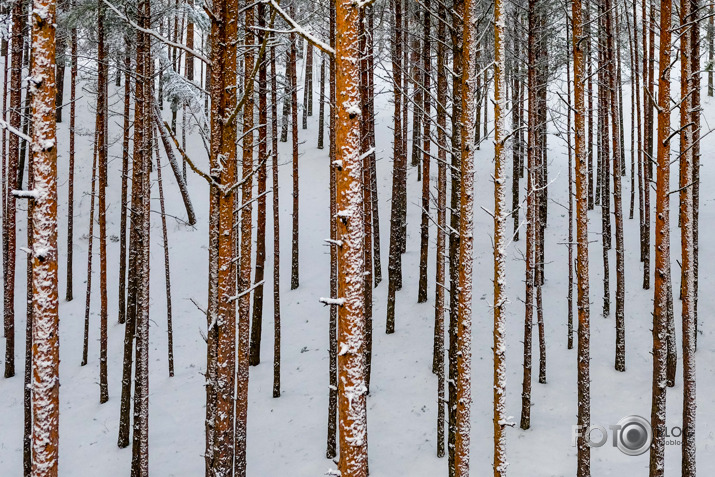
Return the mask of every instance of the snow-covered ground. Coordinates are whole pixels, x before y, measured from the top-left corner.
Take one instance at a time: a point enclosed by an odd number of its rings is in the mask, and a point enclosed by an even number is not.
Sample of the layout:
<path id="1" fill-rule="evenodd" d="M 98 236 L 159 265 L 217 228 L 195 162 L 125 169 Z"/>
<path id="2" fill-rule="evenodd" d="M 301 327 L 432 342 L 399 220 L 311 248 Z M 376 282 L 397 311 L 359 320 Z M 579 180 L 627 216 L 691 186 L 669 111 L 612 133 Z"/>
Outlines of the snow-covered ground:
<path id="1" fill-rule="evenodd" d="M 301 129 L 300 188 L 300 289 L 289 291 L 291 196 L 290 143 L 281 143 L 282 296 L 282 396 L 272 399 L 272 283 L 267 279 L 261 364 L 250 370 L 248 446 L 248 473 L 252 476 L 320 476 L 336 465 L 325 459 L 328 388 L 328 310 L 317 299 L 328 294 L 328 249 L 322 240 L 329 235 L 327 149 L 317 150 L 317 103 L 307 131 Z M 116 322 L 121 144 L 121 116 L 112 117 L 108 199 L 109 326 L 109 402 L 99 405 L 98 278 L 93 288 L 89 364 L 81 368 L 93 123 L 93 95 L 80 92 L 75 193 L 75 300 L 61 303 L 61 367 L 60 476 L 127 476 L 132 450 L 116 447 L 124 328 Z M 374 291 L 374 358 L 368 413 L 370 471 L 372 476 L 446 476 L 448 460 L 436 458 L 437 381 L 431 371 L 433 324 L 435 227 L 430 225 L 429 302 L 417 305 L 420 186 L 413 168 L 408 173 L 408 247 L 403 259 L 404 287 L 397 295 L 396 333 L 385 335 L 386 280 Z M 206 304 L 208 190 L 202 179 L 189 172 L 189 188 L 200 222 L 192 229 L 169 217 L 176 376 L 168 378 L 163 258 L 160 217 L 152 214 L 150 394 L 150 470 L 154 476 L 198 476 L 204 474 L 204 390 L 205 344 L 200 334 L 206 319 L 190 300 Z M 576 421 L 576 351 L 566 349 L 567 235 L 567 199 L 567 160 L 564 140 L 549 136 L 549 225 L 546 231 L 546 281 L 543 292 L 548 362 L 548 384 L 539 384 L 534 373 L 532 429 L 507 428 L 507 452 L 511 476 L 562 476 L 575 474 L 576 451 L 572 444 L 572 426 Z M 615 319 L 601 316 L 602 266 L 600 235 L 600 208 L 590 211 L 590 231 L 592 423 L 607 426 L 632 413 L 650 417 L 652 290 L 643 291 L 637 218 L 625 220 L 627 372 L 614 371 Z M 481 208 L 493 209 L 493 147 L 485 142 L 476 155 L 473 338 L 472 476 L 490 473 L 492 458 L 492 278 L 491 217 Z M 702 474 L 715 466 L 712 398 L 715 339 L 709 318 L 715 304 L 709 292 L 715 284 L 709 268 L 715 253 L 709 233 L 715 218 L 715 191 L 709 187 L 715 178 L 708 156 L 715 139 L 706 135 L 702 147 L 699 348 L 697 356 L 698 390 L 698 464 Z M 16 289 L 17 377 L 0 380 L 0 476 L 22 475 L 22 403 L 25 312 L 24 254 L 18 251 Z M 524 276 L 523 239 L 508 246 L 507 367 L 507 411 L 518 424 L 521 399 Z M 391 113 L 387 94 L 378 98 L 377 150 L 383 272 L 386 276 L 391 182 Z M 648 456 L 628 457 L 609 445 L 592 450 L 592 475 L 647 475 Z M 68 109 L 59 130 L 60 297 L 64 297 L 65 283 Z M 166 160 L 162 160 L 168 214 L 184 218 L 183 204 Z M 668 391 L 668 426 L 681 424 L 682 382 L 680 368 L 676 386 Z M 666 475 L 680 474 L 680 446 L 668 445 L 666 453 Z M 679 271 L 679 232 L 673 207 L 672 270 Z M 208 163 L 201 142 L 193 135 L 188 152 L 201 165 Z M 705 131 L 715 118 L 712 100 L 703 95 Z M 18 246 L 25 245 L 24 210 L 19 213 Z M 610 250 L 612 300 L 615 300 L 615 250 Z M 630 180 L 624 180 L 624 209 L 627 215 Z M 121 96 L 112 96 L 112 111 L 121 112 Z M 152 209 L 158 211 L 158 189 L 153 182 Z M 678 342 L 681 336 L 677 294 L 675 302 Z M 273 256 L 269 238 L 266 267 L 271 270 Z M 630 106 L 626 106 L 626 142 L 629 136 Z M 678 289 L 679 273 L 674 273 L 674 290 Z"/>

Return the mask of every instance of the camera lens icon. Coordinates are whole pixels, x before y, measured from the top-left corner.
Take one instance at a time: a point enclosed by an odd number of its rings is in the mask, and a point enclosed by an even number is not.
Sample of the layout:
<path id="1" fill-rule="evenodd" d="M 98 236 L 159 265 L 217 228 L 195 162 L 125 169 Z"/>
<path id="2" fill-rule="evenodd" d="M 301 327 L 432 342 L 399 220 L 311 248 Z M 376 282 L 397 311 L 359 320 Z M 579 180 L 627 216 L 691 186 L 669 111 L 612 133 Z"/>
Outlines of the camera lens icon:
<path id="1" fill-rule="evenodd" d="M 625 454 L 631 456 L 637 456 L 643 454 L 649 449 L 653 436 L 652 429 L 648 420 L 640 416 L 631 415 L 625 417 L 618 422 L 619 428 L 616 445 Z"/>

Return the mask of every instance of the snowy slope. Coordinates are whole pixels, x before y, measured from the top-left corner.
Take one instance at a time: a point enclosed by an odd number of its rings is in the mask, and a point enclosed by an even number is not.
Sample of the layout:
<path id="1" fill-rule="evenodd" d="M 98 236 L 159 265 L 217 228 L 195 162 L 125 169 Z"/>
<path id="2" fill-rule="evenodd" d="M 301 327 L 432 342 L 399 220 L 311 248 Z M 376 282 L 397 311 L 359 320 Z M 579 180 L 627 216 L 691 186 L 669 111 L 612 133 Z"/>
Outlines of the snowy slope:
<path id="1" fill-rule="evenodd" d="M 301 136 L 301 284 L 299 290 L 289 291 L 291 196 L 290 143 L 281 143 L 281 170 L 283 366 L 281 398 L 272 399 L 272 284 L 267 280 L 261 365 L 251 368 L 248 441 L 249 476 L 317 476 L 336 466 L 325 455 L 328 385 L 328 311 L 317 299 L 328 294 L 328 249 L 322 240 L 329 235 L 327 149 L 317 151 L 317 113 Z M 203 476 L 205 345 L 200 332 L 205 326 L 205 316 L 189 301 L 206 304 L 208 188 L 199 177 L 189 172 L 189 188 L 200 221 L 194 229 L 169 217 L 176 377 L 168 378 L 163 257 L 159 214 L 152 215 L 150 430 L 150 469 L 154 476 Z M 436 458 L 436 377 L 431 373 L 434 289 L 434 249 L 430 250 L 428 303 L 417 304 L 420 193 L 415 170 L 410 168 L 408 179 L 408 245 L 403 260 L 405 286 L 397 295 L 396 334 L 384 334 L 386 280 L 375 290 L 373 375 L 368 407 L 370 475 L 445 476 L 447 460 Z M 75 234 L 75 300 L 61 303 L 61 385 L 60 475 L 127 476 L 132 450 L 116 448 L 124 326 L 116 324 L 118 241 L 108 241 L 110 319 L 109 334 L 109 402 L 99 406 L 98 365 L 98 278 L 93 285 L 89 365 L 81 367 L 92 143 L 93 97 L 86 92 L 78 104 L 77 168 Z M 548 352 L 548 384 L 539 384 L 534 376 L 532 430 L 507 429 L 507 452 L 511 476 L 563 476 L 575 473 L 576 451 L 571 445 L 571 427 L 576 421 L 576 350 L 566 350 L 567 247 L 567 214 L 567 175 L 566 148 L 561 138 L 550 136 L 549 226 L 546 232 L 546 283 L 543 290 Z M 625 221 L 627 373 L 614 371 L 615 319 L 601 316 L 601 280 L 600 209 L 590 211 L 592 331 L 592 422 L 608 426 L 628 414 L 650 415 L 652 291 L 641 290 L 637 218 Z M 492 452 L 491 217 L 481 209 L 493 209 L 492 146 L 483 143 L 476 159 L 472 452 L 472 476 L 491 472 Z M 715 219 L 715 191 L 708 186 L 715 178 L 708 156 L 715 139 L 707 135 L 702 145 L 700 318 L 701 324 L 698 357 L 698 463 L 702 473 L 715 466 L 712 399 L 715 340 L 709 318 L 715 304 L 709 292 L 715 284 L 707 266 L 715 257 L 709 234 Z M 25 257 L 19 251 L 16 288 L 17 376 L 0 382 L 0 476 L 14 476 L 22 473 L 22 370 L 24 351 Z M 508 247 L 507 411 L 517 422 L 520 410 L 524 280 L 523 240 Z M 383 269 L 386 276 L 391 182 L 391 115 L 387 95 L 378 97 L 377 151 Z M 593 476 L 646 475 L 648 456 L 628 457 L 608 445 L 592 451 Z M 119 234 L 119 179 L 121 152 L 121 117 L 112 116 L 107 222 L 110 236 Z M 64 260 L 66 252 L 67 142 L 69 110 L 59 130 L 60 257 Z M 167 213 L 182 218 L 186 214 L 167 161 L 163 159 Z M 668 425 L 680 425 L 682 380 L 679 374 L 675 388 L 668 390 Z M 666 475 L 679 475 L 680 447 L 666 447 Z M 200 140 L 194 135 L 188 153 L 203 166 L 208 162 Z M 673 221 L 673 269 L 678 271 L 679 247 L 677 219 Z M 713 101 L 703 95 L 707 130 L 715 118 Z M 18 246 L 24 245 L 25 227 L 24 211 L 19 213 Z M 60 261 L 60 297 L 64 297 L 65 267 Z M 159 211 L 156 183 L 152 188 L 152 209 Z M 121 96 L 112 96 L 112 111 L 121 111 Z M 272 268 L 272 250 L 269 238 L 266 268 Z M 629 198 L 629 180 L 624 182 L 624 198 Z M 435 229 L 432 224 L 429 237 L 434 248 Z M 613 271 L 616 252 L 609 252 Z M 680 274 L 673 273 L 676 291 Z"/>

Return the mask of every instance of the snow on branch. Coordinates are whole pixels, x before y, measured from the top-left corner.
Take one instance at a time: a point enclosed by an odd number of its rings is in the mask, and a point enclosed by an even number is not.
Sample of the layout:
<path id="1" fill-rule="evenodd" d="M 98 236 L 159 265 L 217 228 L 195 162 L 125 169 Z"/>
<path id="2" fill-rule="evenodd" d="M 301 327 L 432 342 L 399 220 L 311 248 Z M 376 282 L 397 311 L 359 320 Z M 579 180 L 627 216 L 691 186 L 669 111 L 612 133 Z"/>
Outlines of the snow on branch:
<path id="1" fill-rule="evenodd" d="M 327 306 L 342 306 L 346 303 L 344 298 L 334 298 L 320 297 L 319 300 L 322 303 Z"/>
<path id="2" fill-rule="evenodd" d="M 148 29 L 141 27 L 119 11 L 118 9 L 107 0 L 103 0 L 106 5 L 121 19 L 130 24 L 135 29 L 152 36 L 158 40 L 169 46 L 180 49 L 192 55 L 210 66 L 211 62 L 210 60 L 200 53 L 179 43 L 174 42 L 167 39 L 153 29 Z"/>
<path id="3" fill-rule="evenodd" d="M 39 198 L 39 193 L 38 191 L 33 189 L 34 190 L 13 190 L 12 189 L 11 194 L 17 198 L 31 199 L 35 199 L 35 200 Z"/>
<path id="4" fill-rule="evenodd" d="M 290 15 L 281 8 L 278 0 L 262 0 L 267 4 L 268 4 L 293 28 L 294 32 L 301 36 L 310 43 L 325 53 L 335 57 L 335 50 L 331 47 L 313 35 L 296 22 Z"/>
<path id="5" fill-rule="evenodd" d="M 261 281 L 254 283 L 252 286 L 236 295 L 232 296 L 231 295 L 228 299 L 229 303 L 231 303 L 240 298 L 248 294 L 255 289 L 264 284 L 265 280 L 261 280 Z"/>
<path id="6" fill-rule="evenodd" d="M 374 153 L 375 153 L 375 147 L 371 147 L 371 148 L 359 157 L 359 161 L 363 161 Z"/>
<path id="7" fill-rule="evenodd" d="M 20 138 L 28 142 L 32 142 L 31 138 L 20 131 L 9 125 L 9 124 L 2 120 L 0 120 L 0 127 L 1 129 L 5 129 L 14 134 Z"/>
<path id="8" fill-rule="evenodd" d="M 244 91 L 242 96 L 238 102 L 235 108 L 224 124 L 229 127 L 242 109 L 248 97 L 253 95 L 254 91 L 254 80 L 264 59 L 266 49 L 270 35 L 265 35 L 259 51 L 257 61 L 255 61 L 254 67 L 249 77 L 246 81 L 247 86 Z M 274 10 L 270 17 L 269 28 L 272 28 L 275 20 L 276 10 Z"/>
<path id="9" fill-rule="evenodd" d="M 177 149 L 182 156 L 184 160 L 188 163 L 191 169 L 198 175 L 207 181 L 211 185 L 220 186 L 220 184 L 216 183 L 210 176 L 195 166 L 193 162 L 180 146 L 178 141 L 173 132 L 168 124 L 164 120 L 164 125 L 167 131 L 171 137 Z"/>

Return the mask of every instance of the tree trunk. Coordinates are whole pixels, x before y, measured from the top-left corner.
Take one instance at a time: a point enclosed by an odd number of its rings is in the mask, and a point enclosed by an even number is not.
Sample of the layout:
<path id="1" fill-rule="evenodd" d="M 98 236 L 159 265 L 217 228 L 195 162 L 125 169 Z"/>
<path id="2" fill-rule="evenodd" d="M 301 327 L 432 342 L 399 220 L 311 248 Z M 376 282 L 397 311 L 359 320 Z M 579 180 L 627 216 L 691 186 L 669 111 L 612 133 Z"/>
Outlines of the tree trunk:
<path id="1" fill-rule="evenodd" d="M 305 66 L 305 70 L 303 98 L 303 108 L 302 125 L 303 129 L 307 129 L 307 117 L 312 115 L 312 105 L 313 101 L 312 94 L 313 72 L 313 46 L 308 42 L 306 42 Z"/>
<path id="2" fill-rule="evenodd" d="M 98 173 L 98 207 L 100 263 L 100 404 L 108 401 L 107 365 L 107 320 L 108 316 L 107 275 L 107 264 L 106 201 L 108 149 L 107 140 L 108 116 L 108 102 L 107 97 L 108 69 L 107 56 L 105 50 L 104 26 L 105 8 L 103 1 L 98 0 L 98 12 L 97 35 L 98 40 L 97 59 L 98 72 L 97 81 L 97 103 L 96 126 Z"/>
<path id="3" fill-rule="evenodd" d="M 403 180 L 406 168 L 406 155 L 403 149 L 402 124 L 403 119 L 402 102 L 404 92 L 398 91 L 403 82 L 401 66 L 402 56 L 402 0 L 392 0 L 394 12 L 394 43 L 392 51 L 392 64 L 394 101 L 393 177 L 390 228 L 390 245 L 388 271 L 388 287 L 386 333 L 394 333 L 395 327 L 395 295 L 401 281 L 401 252 L 400 248 L 402 228 L 401 192 L 406 184 Z"/>
<path id="4" fill-rule="evenodd" d="M 581 0 L 571 0 L 572 11 L 574 79 L 575 169 L 576 203 L 576 221 L 577 259 L 576 263 L 577 281 L 578 334 L 577 355 L 577 380 L 578 408 L 577 423 L 582 431 L 577 440 L 577 477 L 590 477 L 590 449 L 587 437 L 583 431 L 590 426 L 590 348 L 588 250 L 588 221 L 587 212 L 589 199 L 588 194 L 587 158 L 588 148 L 585 142 L 584 84 L 586 80 L 584 64 L 584 47 L 581 43 L 584 34 L 583 7 Z"/>
<path id="5" fill-rule="evenodd" d="M 567 61 L 567 135 L 568 173 L 568 271 L 567 298 L 567 349 L 573 349 L 573 336 L 574 332 L 573 321 L 574 256 L 573 251 L 574 240 L 573 227 L 574 218 L 573 179 L 574 174 L 573 165 L 573 159 L 572 138 L 571 133 L 572 129 L 571 112 L 573 108 L 571 89 L 572 85 L 571 78 L 571 71 L 570 67 L 572 54 L 570 47 L 571 43 L 571 37 L 573 24 L 567 18 L 566 25 L 566 42 L 565 46 Z"/>
<path id="6" fill-rule="evenodd" d="M 621 136 L 615 130 L 619 120 L 620 112 L 620 106 L 617 100 L 616 69 L 615 57 L 614 33 L 613 22 L 618 12 L 613 13 L 611 0 L 606 0 L 606 25 L 607 47 L 610 56 L 608 78 L 611 107 L 611 117 L 614 131 L 612 135 L 613 145 L 613 183 L 614 187 L 613 194 L 614 200 L 616 235 L 616 271 L 617 281 L 615 321 L 616 319 L 615 369 L 622 372 L 626 370 L 625 361 L 625 316 L 624 312 L 625 292 L 625 269 L 624 250 L 621 171 L 624 160 L 622 155 Z"/>
<path id="7" fill-rule="evenodd" d="M 536 282 L 536 265 L 537 217 L 537 208 L 539 179 L 537 175 L 537 157 L 538 153 L 537 138 L 538 130 L 536 58 L 537 50 L 536 11 L 536 0 L 530 0 L 528 6 L 528 74 L 527 87 L 528 103 L 527 162 L 527 203 L 526 257 L 524 342 L 521 420 L 519 425 L 523 429 L 530 429 L 530 423 L 532 376 L 532 344 L 534 304 L 534 289 Z"/>
<path id="8" fill-rule="evenodd" d="M 149 404 L 149 335 L 150 231 L 150 194 L 151 186 L 150 179 L 152 148 L 151 110 L 153 103 L 153 85 L 149 81 L 136 101 L 142 120 L 140 124 L 143 131 L 138 145 L 140 158 L 135 166 L 139 166 L 139 180 L 141 184 L 141 194 L 139 201 L 140 215 L 137 219 L 137 239 L 136 264 L 139 272 L 136 279 L 135 316 L 135 353 L 136 357 L 134 386 L 132 460 L 132 477 L 149 477 L 149 438 L 148 434 Z M 138 78 L 153 77 L 152 59 L 149 34 L 139 31 L 137 38 L 137 63 L 143 63 L 143 68 L 138 70 Z M 145 29 L 149 28 L 151 21 L 151 6 L 149 0 L 142 0 L 139 5 L 139 13 L 140 25 Z"/>
<path id="9" fill-rule="evenodd" d="M 166 292 L 167 321 L 168 367 L 170 377 L 174 377 L 174 361 L 173 338 L 172 308 L 170 270 L 168 235 L 167 230 L 164 198 L 163 183 L 161 173 L 161 168 L 158 141 L 155 134 L 154 138 L 155 146 L 154 145 L 157 163 L 157 177 L 161 217 L 164 254 Z"/>
<path id="10" fill-rule="evenodd" d="M 715 49 L 715 7 L 712 3 L 709 7 L 707 32 L 708 52 L 708 65 L 707 69 L 708 73 L 708 96 L 713 97 L 713 65 Z"/>
<path id="11" fill-rule="evenodd" d="M 369 104 L 372 99 L 369 95 L 368 36 L 373 33 L 368 30 L 367 17 L 372 11 L 371 7 L 367 7 L 368 11 L 363 9 L 360 13 L 359 30 L 360 66 L 359 64 L 360 78 L 359 87 L 361 112 L 360 119 L 360 156 L 362 160 L 362 172 L 364 247 L 364 273 L 365 347 L 365 378 L 367 391 L 369 395 L 372 357 L 372 339 L 373 297 L 372 284 L 373 280 L 372 237 L 372 209 L 371 176 L 372 168 L 371 163 L 373 159 L 370 133 L 370 111 Z"/>
<path id="12" fill-rule="evenodd" d="M 93 251 L 94 235 L 94 225 L 97 177 L 97 144 L 95 139 L 92 169 L 90 203 L 90 219 L 88 232 L 87 273 L 85 300 L 84 331 L 83 340 L 83 348 L 81 366 L 87 365 L 88 359 L 89 331 L 90 325 L 91 298 L 92 282 Z"/>
<path id="13" fill-rule="evenodd" d="M 33 452 L 33 462 L 32 475 L 38 477 L 54 477 L 58 476 L 59 412 L 59 348 L 57 214 L 57 154 L 55 112 L 56 85 L 55 80 L 55 0 L 33 0 L 33 12 L 45 12 L 45 16 L 33 15 L 31 23 L 32 41 L 31 76 L 44 79 L 35 83 L 32 98 L 32 113 L 35 125 L 32 129 L 33 187 L 37 194 L 32 207 L 33 248 L 32 285 L 33 294 L 32 305 L 33 324 L 32 331 L 33 354 L 32 407 L 34 419 L 32 436 Z"/>
<path id="14" fill-rule="evenodd" d="M 234 468 L 236 477 L 245 477 L 247 470 L 246 452 L 247 432 L 248 404 L 250 329 L 251 302 L 250 297 L 253 219 L 252 208 L 254 149 L 254 84 L 251 77 L 256 59 L 252 49 L 256 43 L 254 36 L 255 10 L 252 0 L 246 0 L 244 42 L 247 47 L 244 57 L 244 90 L 245 100 L 243 108 L 242 171 L 240 231 L 240 260 L 238 282 L 238 334 L 237 338 L 238 348 L 236 370 L 236 404 L 235 437 L 236 457 Z M 294 140 L 297 126 L 294 122 Z"/>
<path id="15" fill-rule="evenodd" d="M 690 164 L 686 164 L 687 177 L 693 179 L 693 186 L 687 188 L 684 217 L 680 231 L 685 237 L 682 253 L 684 277 L 682 312 L 682 326 L 683 340 L 682 344 L 683 366 L 683 430 L 681 470 L 684 477 L 694 477 L 696 473 L 696 379 L 695 359 L 697 324 L 697 280 L 696 276 L 697 264 L 697 226 L 696 195 L 699 191 L 698 186 L 698 176 L 694 167 L 700 163 L 697 159 L 699 152 L 700 98 L 700 50 L 699 46 L 700 36 L 699 26 L 700 22 L 700 1 L 692 0 L 690 4 L 691 17 L 690 21 L 695 21 L 696 27 L 690 29 L 691 65 L 691 80 L 688 93 L 692 93 L 691 110 L 688 115 L 693 121 L 692 129 L 693 133 L 692 140 L 693 146 Z M 686 111 L 681 108 L 681 115 Z"/>
<path id="16" fill-rule="evenodd" d="M 461 88 L 460 95 L 461 107 L 459 112 L 460 136 L 460 190 L 459 261 L 460 267 L 458 279 L 456 359 L 456 406 L 455 477 L 465 477 L 469 475 L 471 384 L 471 343 L 472 291 L 474 176 L 474 145 L 473 141 L 474 111 L 473 73 L 474 69 L 474 46 L 472 22 L 473 10 L 473 0 L 458 0 L 455 10 L 462 15 Z"/>
<path id="17" fill-rule="evenodd" d="M 318 140 L 317 149 L 324 149 L 324 136 L 325 114 L 325 58 L 322 56 L 320 64 L 320 84 L 319 103 L 318 126 Z"/>
<path id="18" fill-rule="evenodd" d="M 425 10 L 424 17 L 424 32 L 422 56 L 423 64 L 422 96 L 423 104 L 417 106 L 422 108 L 422 120 L 423 124 L 422 143 L 422 208 L 420 234 L 420 257 L 418 303 L 427 302 L 427 275 L 429 248 L 429 231 L 430 219 L 429 215 L 430 201 L 430 160 L 431 138 L 430 134 L 431 118 L 431 45 L 430 41 L 431 31 L 431 0 L 425 0 L 424 5 Z"/>
<path id="19" fill-rule="evenodd" d="M 263 316 L 263 302 L 264 290 L 263 283 L 265 272 L 266 246 L 266 192 L 268 152 L 267 135 L 268 110 L 267 97 L 267 74 L 266 63 L 261 57 L 258 74 L 258 96 L 259 100 L 258 109 L 258 159 L 259 165 L 257 176 L 258 187 L 257 192 L 258 202 L 257 213 L 256 251 L 253 304 L 253 314 L 251 324 L 251 340 L 249 363 L 254 366 L 260 364 L 261 339 Z M 257 7 L 258 26 L 265 29 L 265 5 L 260 3 Z M 265 31 L 258 29 L 257 44 L 263 44 Z"/>
<path id="20" fill-rule="evenodd" d="M 273 294 L 274 316 L 274 351 L 273 374 L 273 398 L 280 397 L 281 355 L 281 319 L 280 296 L 280 227 L 278 159 L 278 116 L 277 93 L 277 76 L 275 47 L 272 43 L 270 50 L 271 80 L 271 127 L 272 187 L 273 237 Z"/>
<path id="21" fill-rule="evenodd" d="M 337 425 L 338 403 L 337 337 L 338 315 L 337 307 L 331 305 L 329 315 L 329 392 L 327 438 L 326 458 L 331 459 L 337 455 Z M 337 212 L 336 168 L 335 163 L 337 151 L 336 146 L 336 70 L 335 57 L 331 56 L 329 66 L 330 72 L 330 94 L 329 139 L 330 143 L 329 154 L 329 177 L 330 197 L 329 201 L 330 239 L 337 242 L 338 236 L 338 227 L 335 219 Z M 338 252 L 337 246 L 330 246 L 330 299 L 338 299 L 338 272 L 337 268 Z M 331 47 L 335 47 L 336 2 L 330 2 L 330 41 Z"/>
<path id="22" fill-rule="evenodd" d="M 336 40 L 335 44 L 336 82 L 336 162 L 343 165 L 336 168 L 337 207 L 339 212 L 334 219 L 337 223 L 338 237 L 342 244 L 338 249 L 338 296 L 342 303 L 338 308 L 338 346 L 342 351 L 338 356 L 338 383 L 340 454 L 339 470 L 343 477 L 366 477 L 368 464 L 367 447 L 367 421 L 364 340 L 365 331 L 364 298 L 364 228 L 363 215 L 362 167 L 360 156 L 360 115 L 354 112 L 359 106 L 358 80 L 359 76 L 359 49 L 358 28 L 360 7 L 351 0 L 336 1 Z"/>
<path id="23" fill-rule="evenodd" d="M 672 0 L 660 0 L 660 36 L 659 61 L 657 161 L 655 258 L 656 266 L 654 293 L 654 306 L 652 334 L 653 338 L 653 375 L 651 425 L 655 432 L 650 451 L 650 477 L 662 477 L 664 473 L 665 430 L 666 398 L 666 335 L 668 306 L 667 302 L 668 288 L 670 281 L 670 234 L 669 230 L 670 154 L 670 99 L 671 27 Z"/>
<path id="24" fill-rule="evenodd" d="M 71 301 L 73 298 L 73 246 L 74 236 L 73 232 L 74 214 L 74 177 L 76 109 L 75 101 L 76 99 L 76 89 L 78 68 L 77 65 L 78 58 L 77 49 L 77 30 L 73 28 L 71 31 L 71 48 L 70 113 L 69 138 L 69 160 L 68 183 L 68 201 L 67 224 L 67 250 L 66 301 Z M 120 299 L 124 297 L 120 293 Z M 125 108 L 128 108 L 128 101 Z"/>
<path id="25" fill-rule="evenodd" d="M 508 464 L 506 460 L 506 441 L 504 433 L 508 418 L 506 412 L 506 323 L 505 308 L 507 300 L 504 288 L 506 287 L 506 246 L 508 242 L 506 228 L 509 212 L 506 207 L 505 165 L 507 160 L 506 139 L 506 121 L 507 111 L 505 95 L 506 91 L 505 30 L 504 6 L 501 0 L 497 0 L 494 5 L 495 42 L 494 47 L 494 124 L 495 158 L 494 181 L 495 187 L 494 226 L 494 307 L 493 349 L 494 371 L 493 404 L 494 455 L 493 467 L 495 477 L 505 477 Z"/>
<path id="26" fill-rule="evenodd" d="M 3 228 L 6 239 L 7 258 L 4 269 L 4 334 L 6 345 L 4 377 L 9 378 L 15 376 L 14 355 L 14 338 L 15 272 L 16 250 L 16 198 L 10 192 L 15 186 L 18 175 L 18 169 L 20 145 L 18 135 L 10 133 L 8 142 L 7 191 Z M 19 131 L 21 124 L 21 100 L 23 48 L 23 32 L 25 28 L 26 14 L 26 5 L 24 1 L 19 1 L 14 4 L 12 15 L 13 19 L 11 46 L 10 109 L 9 120 L 9 125 Z"/>
<path id="27" fill-rule="evenodd" d="M 437 376 L 438 383 L 437 392 L 437 456 L 441 458 L 445 453 L 445 346 L 445 294 L 446 284 L 445 267 L 446 237 L 447 151 L 446 123 L 447 117 L 446 106 L 448 93 L 446 55 L 446 19 L 447 13 L 444 5 L 441 1 L 438 6 L 439 18 L 437 40 L 437 104 L 438 178 L 437 219 L 437 235 L 435 296 L 435 346 L 433 371 Z"/>
<path id="28" fill-rule="evenodd" d="M 213 182 L 210 193 L 209 242 L 209 271 L 207 363 L 206 475 L 234 475 L 235 438 L 234 411 L 236 370 L 236 308 L 232 298 L 237 289 L 233 260 L 236 243 L 234 206 L 236 189 L 224 191 L 221 187 L 230 187 L 236 182 L 237 174 L 236 128 L 225 124 L 224 119 L 235 109 L 237 102 L 235 90 L 228 86 L 235 84 L 237 77 L 236 61 L 238 34 L 238 0 L 216 0 L 213 5 L 213 17 L 210 41 L 212 65 L 210 79 L 211 113 L 211 138 L 210 157 Z"/>
<path id="29" fill-rule="evenodd" d="M 125 46 L 126 50 L 124 59 L 125 75 L 124 106 L 124 115 L 122 153 L 120 229 L 119 291 L 118 305 L 119 309 L 118 320 L 120 324 L 125 323 L 127 310 L 126 299 L 127 263 L 127 214 L 128 210 L 127 203 L 129 156 L 130 128 L 131 128 L 130 108 L 131 88 L 131 69 L 130 42 L 128 36 L 125 39 Z M 74 101 L 70 107 L 74 108 Z"/>
<path id="30" fill-rule="evenodd" d="M 291 290 L 295 289 L 299 287 L 299 162 L 298 125 L 297 72 L 297 44 L 296 33 L 291 33 L 290 60 L 290 75 L 292 114 L 292 156 L 293 182 L 292 225 L 291 286 Z M 291 4 L 291 13 L 294 7 L 293 4 Z"/>

